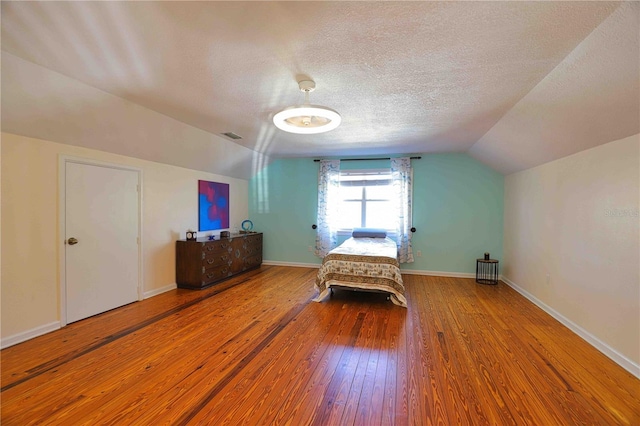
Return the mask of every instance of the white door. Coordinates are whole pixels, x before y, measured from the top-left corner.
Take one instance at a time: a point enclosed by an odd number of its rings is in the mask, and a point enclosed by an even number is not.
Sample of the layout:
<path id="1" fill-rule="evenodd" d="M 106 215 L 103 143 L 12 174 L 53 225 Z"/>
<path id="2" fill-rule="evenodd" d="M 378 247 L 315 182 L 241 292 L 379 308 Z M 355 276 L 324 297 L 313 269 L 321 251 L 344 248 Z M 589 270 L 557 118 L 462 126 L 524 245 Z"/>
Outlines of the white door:
<path id="1" fill-rule="evenodd" d="M 138 300 L 138 220 L 139 214 L 138 191 L 138 172 L 134 171 L 66 161 L 65 166 L 65 235 L 66 322 L 70 323 Z"/>

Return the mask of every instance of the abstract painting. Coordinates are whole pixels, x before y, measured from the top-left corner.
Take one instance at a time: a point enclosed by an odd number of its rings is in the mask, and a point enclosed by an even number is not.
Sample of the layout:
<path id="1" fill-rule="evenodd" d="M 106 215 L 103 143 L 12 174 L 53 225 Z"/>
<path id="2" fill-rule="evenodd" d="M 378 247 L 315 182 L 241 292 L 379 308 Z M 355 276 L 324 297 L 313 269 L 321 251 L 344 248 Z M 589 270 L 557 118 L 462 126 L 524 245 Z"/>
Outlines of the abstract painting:
<path id="1" fill-rule="evenodd" d="M 219 183 L 201 180 L 198 183 L 199 205 L 199 231 L 204 231 L 224 229 L 229 228 L 229 184 Z"/>

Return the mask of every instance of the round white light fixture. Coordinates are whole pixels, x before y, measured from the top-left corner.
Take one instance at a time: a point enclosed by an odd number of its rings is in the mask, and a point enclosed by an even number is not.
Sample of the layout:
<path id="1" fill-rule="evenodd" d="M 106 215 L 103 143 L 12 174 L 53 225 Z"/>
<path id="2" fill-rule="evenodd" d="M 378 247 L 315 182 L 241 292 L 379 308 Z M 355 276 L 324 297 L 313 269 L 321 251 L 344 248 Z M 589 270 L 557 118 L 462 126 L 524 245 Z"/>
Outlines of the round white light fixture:
<path id="1" fill-rule="evenodd" d="M 277 113 L 273 118 L 274 124 L 280 129 L 287 132 L 301 134 L 314 134 L 326 132 L 334 129 L 340 125 L 341 121 L 341 117 L 335 110 L 322 106 L 309 104 L 309 93 L 315 89 L 315 82 L 308 80 L 303 80 L 298 83 L 301 91 L 305 93 L 305 104 L 289 107 Z"/>

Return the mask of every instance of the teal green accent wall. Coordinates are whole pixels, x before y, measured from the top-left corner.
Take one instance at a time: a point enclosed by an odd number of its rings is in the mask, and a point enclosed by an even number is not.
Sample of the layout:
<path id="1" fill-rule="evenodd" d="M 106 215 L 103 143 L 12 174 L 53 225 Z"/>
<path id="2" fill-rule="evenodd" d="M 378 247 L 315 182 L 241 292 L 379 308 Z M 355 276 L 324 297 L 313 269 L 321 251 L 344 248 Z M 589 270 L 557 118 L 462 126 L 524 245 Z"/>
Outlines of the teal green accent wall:
<path id="1" fill-rule="evenodd" d="M 412 161 L 414 172 L 414 192 L 413 223 L 418 231 L 413 235 L 414 263 L 401 265 L 403 269 L 465 273 L 475 273 L 475 259 L 482 257 L 484 252 L 490 252 L 492 258 L 502 260 L 504 177 L 498 173 L 465 154 L 432 154 L 422 156 L 421 160 Z M 276 160 L 252 178 L 249 187 L 249 213 L 255 229 L 264 233 L 264 259 L 270 261 L 318 264 L 322 261 L 307 250 L 315 245 L 315 232 L 310 226 L 316 222 L 317 204 L 317 179 L 318 165 L 309 158 Z M 342 162 L 341 169 L 381 168 L 389 166 L 389 161 L 374 161 Z M 419 250 L 423 256 L 416 256 Z"/>
<path id="2" fill-rule="evenodd" d="M 439 154 L 437 155 L 423 155 L 422 160 L 412 161 L 414 172 L 414 188 L 413 224 L 418 230 L 413 236 L 414 264 L 403 264 L 403 269 L 450 272 L 475 273 L 476 259 L 483 257 L 484 252 L 489 252 L 492 258 L 502 260 L 504 177 L 500 174 L 465 154 Z M 422 256 L 416 257 L 420 249 Z"/>
<path id="3" fill-rule="evenodd" d="M 263 259 L 272 261 L 304 263 L 321 263 L 321 260 L 308 251 L 308 246 L 315 246 L 315 231 L 310 227 L 316 222 L 317 208 L 317 179 L 319 164 L 309 159 L 280 159 L 273 162 L 254 176 L 249 183 L 249 216 L 254 224 L 254 230 L 264 232 L 263 245 Z"/>

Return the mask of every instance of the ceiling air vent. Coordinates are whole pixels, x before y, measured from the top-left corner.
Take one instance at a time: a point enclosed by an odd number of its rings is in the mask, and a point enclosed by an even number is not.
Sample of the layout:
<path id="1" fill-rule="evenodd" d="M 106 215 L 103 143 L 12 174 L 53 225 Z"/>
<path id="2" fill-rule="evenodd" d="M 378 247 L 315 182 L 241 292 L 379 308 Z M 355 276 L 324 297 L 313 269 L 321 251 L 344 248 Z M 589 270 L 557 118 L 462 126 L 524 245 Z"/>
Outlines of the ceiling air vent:
<path id="1" fill-rule="evenodd" d="M 221 134 L 231 139 L 235 140 L 242 139 L 242 137 L 232 132 L 226 132 Z"/>

